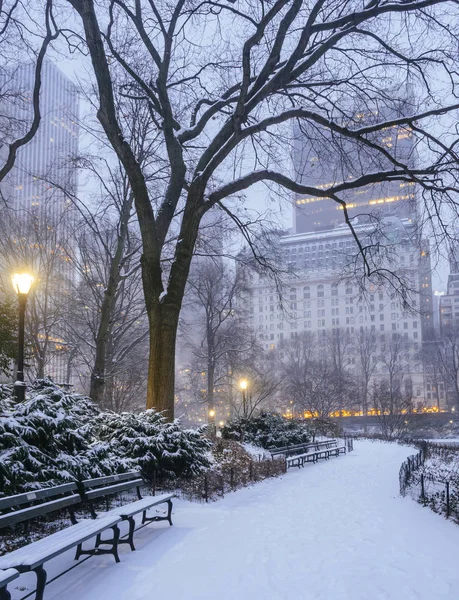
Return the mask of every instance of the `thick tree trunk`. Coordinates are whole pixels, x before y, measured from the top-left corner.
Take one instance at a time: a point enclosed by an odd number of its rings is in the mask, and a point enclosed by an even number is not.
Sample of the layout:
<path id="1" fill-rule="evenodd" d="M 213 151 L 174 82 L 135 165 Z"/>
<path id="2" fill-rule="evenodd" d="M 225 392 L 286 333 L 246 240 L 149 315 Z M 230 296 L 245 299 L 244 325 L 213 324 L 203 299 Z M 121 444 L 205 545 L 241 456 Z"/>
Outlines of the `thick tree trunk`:
<path id="1" fill-rule="evenodd" d="M 156 306 L 151 306 L 147 309 L 150 333 L 150 345 L 147 390 L 147 409 L 153 408 L 164 413 L 167 419 L 172 420 L 174 416 L 174 392 L 175 370 L 175 348 L 179 311 L 156 302 Z"/>
<path id="2" fill-rule="evenodd" d="M 198 199 L 189 199 L 183 215 L 179 241 L 177 245 L 168 280 L 167 291 L 163 286 L 160 256 L 153 244 L 154 238 L 144 238 L 144 253 L 141 260 L 144 295 L 149 324 L 149 335 L 150 347 L 146 406 L 163 412 L 167 419 L 174 420 L 175 359 L 175 348 L 178 324 L 185 288 L 187 282 L 201 215 L 198 209 Z"/>

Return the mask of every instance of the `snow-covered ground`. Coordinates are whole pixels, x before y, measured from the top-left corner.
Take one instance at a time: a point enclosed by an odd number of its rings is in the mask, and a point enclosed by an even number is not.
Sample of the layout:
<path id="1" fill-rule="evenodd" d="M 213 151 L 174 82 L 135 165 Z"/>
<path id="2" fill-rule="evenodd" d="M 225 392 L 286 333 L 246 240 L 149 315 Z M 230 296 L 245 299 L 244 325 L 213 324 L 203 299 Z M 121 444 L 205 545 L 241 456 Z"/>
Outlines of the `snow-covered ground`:
<path id="1" fill-rule="evenodd" d="M 50 585 L 46 590 L 45 600 L 152 600 L 157 599 L 188 600 L 456 600 L 459 596 L 459 570 L 457 566 L 459 527 L 410 500 L 398 496 L 398 473 L 401 462 L 414 451 L 407 447 L 378 442 L 356 441 L 354 453 L 289 472 L 281 478 L 267 481 L 236 492 L 215 503 L 203 505 L 179 501 L 175 503 L 173 528 L 161 523 L 151 524 L 137 533 L 135 553 L 122 546 L 121 564 L 116 565 L 110 556 L 94 557 Z M 72 564 L 70 554 L 57 560 L 51 570 Z M 23 595 L 13 588 L 13 599 Z M 28 581 L 21 577 L 20 584 Z"/>

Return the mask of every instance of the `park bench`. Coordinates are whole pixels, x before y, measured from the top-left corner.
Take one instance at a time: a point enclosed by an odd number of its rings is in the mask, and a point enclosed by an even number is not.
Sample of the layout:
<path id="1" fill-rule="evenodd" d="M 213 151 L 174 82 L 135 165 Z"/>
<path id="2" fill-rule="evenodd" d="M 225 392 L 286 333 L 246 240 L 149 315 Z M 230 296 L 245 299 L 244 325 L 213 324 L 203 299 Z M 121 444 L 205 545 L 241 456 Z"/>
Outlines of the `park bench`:
<path id="1" fill-rule="evenodd" d="M 269 449 L 269 450 L 273 459 L 276 456 L 283 455 L 287 457 L 304 453 L 308 453 L 312 450 L 316 451 L 320 451 L 322 449 L 326 449 L 333 448 L 337 443 L 337 439 L 327 439 L 329 440 L 324 440 L 312 442 L 296 445 L 277 448 L 273 448 Z"/>
<path id="2" fill-rule="evenodd" d="M 0 570 L 8 571 L 15 568 L 18 573 L 34 572 L 37 579 L 36 600 L 42 600 L 47 579 L 47 574 L 44 568 L 45 563 L 71 549 L 76 547 L 80 549 L 83 543 L 109 529 L 113 530 L 113 537 L 109 542 L 112 548 L 102 550 L 96 547 L 90 550 L 83 551 L 87 554 L 96 554 L 111 553 L 119 563 L 118 548 L 118 542 L 120 535 L 118 524 L 122 519 L 119 515 L 107 515 L 96 520 L 86 519 L 77 522 L 74 511 L 75 505 L 81 503 L 81 498 L 77 491 L 77 483 L 70 483 L 20 494 L 8 497 L 0 498 L 0 530 L 22 523 L 27 526 L 31 520 L 68 508 L 71 525 L 44 538 L 20 548 L 0 557 Z M 8 592 L 3 593 L 0 585 L 0 592 L 8 599 Z"/>
<path id="3" fill-rule="evenodd" d="M 294 466 L 303 467 L 305 463 L 310 462 L 316 463 L 320 458 L 328 459 L 332 456 L 338 456 L 346 453 L 346 449 L 345 445 L 339 447 L 336 439 L 334 440 L 328 440 L 324 442 L 309 444 L 312 448 L 307 452 L 286 457 L 286 462 L 287 468 Z"/>
<path id="4" fill-rule="evenodd" d="M 128 543 L 133 551 L 135 550 L 133 537 L 135 529 L 135 516 L 142 513 L 142 524 L 154 521 L 166 520 L 172 525 L 171 515 L 172 511 L 172 499 L 175 494 L 165 494 L 157 496 L 150 496 L 142 497 L 140 488 L 145 484 L 139 472 L 130 472 L 122 474 L 86 480 L 81 483 L 83 496 L 89 503 L 91 514 L 94 519 L 100 519 L 108 515 L 117 517 L 129 523 L 129 531 L 127 539 L 121 538 L 118 543 Z M 96 503 L 111 496 L 134 489 L 136 490 L 137 500 L 98 514 Z M 161 504 L 167 504 L 168 508 L 167 516 L 147 516 L 147 511 Z M 96 548 L 105 543 L 98 534 L 96 541 Z M 87 551 L 76 551 L 79 556 Z"/>
<path id="5" fill-rule="evenodd" d="M 20 574 L 17 570 L 13 569 L 8 569 L 0 572 L 0 600 L 11 600 L 11 596 L 7 589 L 7 585 L 12 581 L 17 578 Z"/>

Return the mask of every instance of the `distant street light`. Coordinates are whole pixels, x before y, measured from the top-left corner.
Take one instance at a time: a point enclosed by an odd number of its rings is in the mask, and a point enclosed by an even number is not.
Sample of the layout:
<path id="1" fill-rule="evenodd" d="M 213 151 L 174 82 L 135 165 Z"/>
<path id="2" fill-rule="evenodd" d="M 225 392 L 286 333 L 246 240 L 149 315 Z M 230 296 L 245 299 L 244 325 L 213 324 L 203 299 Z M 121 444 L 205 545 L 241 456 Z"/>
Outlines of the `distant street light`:
<path id="1" fill-rule="evenodd" d="M 24 382 L 24 348 L 25 326 L 25 314 L 27 299 L 30 289 L 34 281 L 34 277 L 27 273 L 17 273 L 12 276 L 13 286 L 18 296 L 19 306 L 19 324 L 18 347 L 17 372 L 16 381 L 14 385 L 14 395 L 18 402 L 25 401 L 25 392 L 26 386 Z"/>

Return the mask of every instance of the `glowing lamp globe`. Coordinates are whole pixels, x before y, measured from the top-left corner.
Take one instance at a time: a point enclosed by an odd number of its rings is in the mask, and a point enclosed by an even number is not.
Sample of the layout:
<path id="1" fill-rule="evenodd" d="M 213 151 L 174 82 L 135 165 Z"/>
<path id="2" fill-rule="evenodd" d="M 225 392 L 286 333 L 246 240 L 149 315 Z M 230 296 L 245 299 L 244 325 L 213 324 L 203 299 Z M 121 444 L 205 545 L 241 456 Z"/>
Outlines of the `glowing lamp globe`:
<path id="1" fill-rule="evenodd" d="M 25 273 L 17 273 L 12 276 L 12 280 L 13 286 L 15 290 L 18 294 L 28 294 L 32 285 L 34 281 L 34 277 L 32 275 Z"/>

